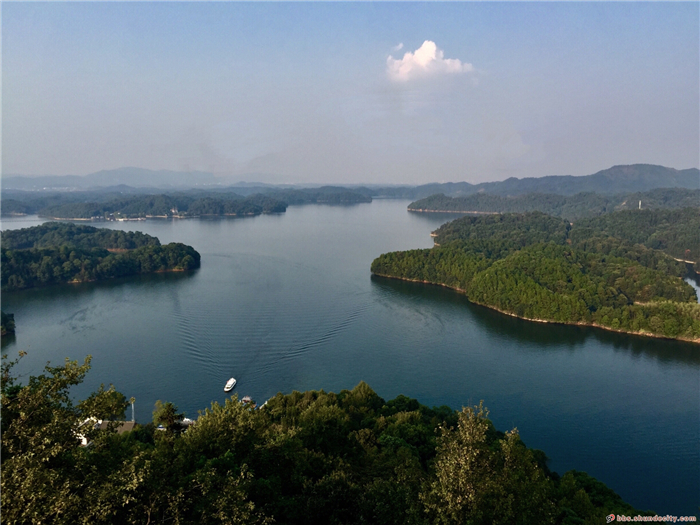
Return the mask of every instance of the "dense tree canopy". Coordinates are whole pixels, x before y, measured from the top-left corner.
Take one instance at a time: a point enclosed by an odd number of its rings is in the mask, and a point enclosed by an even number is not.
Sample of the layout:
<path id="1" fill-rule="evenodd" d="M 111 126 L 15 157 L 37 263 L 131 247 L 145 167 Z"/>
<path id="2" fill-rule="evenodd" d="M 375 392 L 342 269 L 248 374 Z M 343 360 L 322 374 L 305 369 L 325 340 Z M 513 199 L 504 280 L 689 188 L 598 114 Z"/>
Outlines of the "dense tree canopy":
<path id="1" fill-rule="evenodd" d="M 672 220 L 658 221 L 658 217 L 670 214 L 679 220 L 695 218 L 696 210 L 616 212 L 600 219 L 587 221 L 581 226 L 539 213 L 468 216 L 444 225 L 435 232 L 438 245 L 432 249 L 383 254 L 372 263 L 372 272 L 379 275 L 444 285 L 463 291 L 471 301 L 528 319 L 570 323 L 591 324 L 612 329 L 692 340 L 700 340 L 700 309 L 695 292 L 682 278 L 687 272 L 686 265 L 657 250 L 632 241 L 659 239 L 658 229 L 641 227 L 627 235 L 626 230 L 636 223 L 649 222 L 662 225 L 670 231 L 674 229 Z M 609 236 L 610 231 L 628 237 L 625 241 Z M 675 229 L 686 228 L 684 222 Z"/>
<path id="2" fill-rule="evenodd" d="M 100 220 L 106 218 L 168 217 L 231 216 L 255 215 L 263 213 L 283 213 L 289 204 L 307 204 L 311 203 L 334 204 L 349 204 L 371 202 L 370 191 L 365 188 L 355 189 L 330 186 L 315 188 L 293 189 L 261 186 L 236 188 L 245 195 L 226 189 L 195 189 L 164 194 L 151 194 L 142 189 L 140 194 L 133 188 L 123 187 L 133 193 L 117 193 L 114 189 L 102 190 L 59 192 L 34 192 L 11 190 L 2 198 L 2 211 L 3 215 L 34 214 L 50 218 L 67 219 Z"/>
<path id="3" fill-rule="evenodd" d="M 652 249 L 659 250 L 669 254 L 676 258 L 692 261 L 700 268 L 700 208 L 688 208 L 669 210 L 637 210 L 623 211 L 607 215 L 594 219 L 583 220 L 576 222 L 574 230 L 586 228 L 603 235 L 619 238 L 635 244 L 640 244 Z"/>
<path id="4" fill-rule="evenodd" d="M 407 208 L 411 211 L 432 211 L 498 213 L 520 213 L 536 211 L 571 220 L 596 217 L 616 211 L 637 209 L 641 204 L 644 210 L 659 209 L 678 209 L 688 207 L 697 207 L 700 200 L 700 190 L 690 190 L 682 188 L 661 188 L 645 192 L 614 195 L 606 195 L 602 193 L 586 192 L 568 196 L 559 194 L 533 193 L 511 196 L 505 196 L 493 193 L 475 193 L 470 195 L 452 197 L 441 194 L 436 194 L 411 203 Z"/>
<path id="5" fill-rule="evenodd" d="M 157 238 L 141 232 L 126 232 L 121 230 L 99 229 L 91 226 L 56 222 L 48 222 L 34 227 L 4 231 L 2 235 L 2 248 L 12 250 L 53 247 L 65 245 L 81 249 L 103 248 L 108 249 L 133 249 L 144 246 L 159 246 L 160 242 Z"/>
<path id="6" fill-rule="evenodd" d="M 561 477 L 547 469 L 544 453 L 526 448 L 515 429 L 505 434 L 494 428 L 483 405 L 456 412 L 447 407 L 429 408 L 403 395 L 386 402 L 364 383 L 336 394 L 317 391 L 277 394 L 260 409 L 231 397 L 223 405 L 213 402 L 185 432 L 178 423 L 183 417 L 171 403 L 159 403 L 153 417 L 171 430 L 158 431 L 152 423 L 118 435 L 114 423 L 100 431 L 95 421 L 120 419 L 127 405 L 126 397 L 104 386 L 86 400 L 74 405 L 68 389 L 83 380 L 90 361 L 46 368 L 46 373 L 20 386 L 11 374 L 12 363 L 5 359 L 2 377 L 2 463 L 1 492 L 3 521 L 9 523 L 220 523 L 455 524 L 604 523 L 607 513 L 640 514 L 611 490 L 584 473 L 572 471 Z M 81 436 L 92 443 L 87 447 L 79 445 Z"/>
<path id="7" fill-rule="evenodd" d="M 143 217 L 166 217 L 179 216 L 196 217 L 204 215 L 230 215 L 237 216 L 284 212 L 286 208 L 286 203 L 265 195 L 258 194 L 245 197 L 235 194 L 229 193 L 206 196 L 182 195 L 141 195 L 122 197 L 103 202 L 72 202 L 46 207 L 38 210 L 38 215 L 52 218 L 83 219 L 114 217 L 134 218 Z"/>
<path id="8" fill-rule="evenodd" d="M 313 203 L 322 204 L 344 204 L 367 203 L 372 201 L 371 196 L 362 192 L 350 190 L 346 188 L 329 186 L 319 188 L 299 189 L 283 189 L 285 190 L 273 189 L 268 191 L 268 195 L 289 204 L 309 204 Z"/>
<path id="9" fill-rule="evenodd" d="M 178 243 L 161 246 L 157 238 L 137 232 L 124 232 L 81 225 L 47 223 L 35 227 L 3 233 L 1 256 L 1 276 L 2 290 L 13 290 L 59 283 L 93 281 L 133 275 L 167 271 L 189 270 L 200 267 L 200 254 L 190 246 Z"/>
<path id="10" fill-rule="evenodd" d="M 9 333 L 15 333 L 15 327 L 14 314 L 6 314 L 3 310 L 0 314 L 1 316 L 0 331 L 1 335 L 5 335 Z"/>

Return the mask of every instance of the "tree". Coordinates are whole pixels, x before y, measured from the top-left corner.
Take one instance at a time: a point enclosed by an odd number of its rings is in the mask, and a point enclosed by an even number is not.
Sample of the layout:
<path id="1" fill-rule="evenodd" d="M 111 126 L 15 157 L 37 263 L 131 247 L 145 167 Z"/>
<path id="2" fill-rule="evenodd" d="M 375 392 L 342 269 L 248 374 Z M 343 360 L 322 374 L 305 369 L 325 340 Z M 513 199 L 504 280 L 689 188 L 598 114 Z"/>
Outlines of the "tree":
<path id="1" fill-rule="evenodd" d="M 84 482 L 87 474 L 83 469 L 79 436 L 95 439 L 107 433 L 93 428 L 96 419 L 108 419 L 123 415 L 127 405 L 125 397 L 111 387 L 105 391 L 103 386 L 82 403 L 74 405 L 69 394 L 70 387 L 80 383 L 89 369 L 91 357 L 87 357 L 82 365 L 68 359 L 63 366 L 53 367 L 46 365 L 44 374 L 37 377 L 30 377 L 26 385 L 17 385 L 10 369 L 20 360 L 8 361 L 4 355 L 2 371 L 2 477 L 0 481 L 2 516 L 5 523 L 76 522 L 75 518 L 84 502 L 83 494 L 91 488 Z"/>
<path id="2" fill-rule="evenodd" d="M 499 439 L 488 418 L 488 411 L 481 402 L 478 406 L 464 408 L 459 415 L 457 430 L 442 428 L 438 444 L 434 480 L 421 495 L 427 510 L 435 523 L 474 525 L 479 524 L 553 523 L 554 513 L 551 484 L 535 461 L 531 451 L 525 449 L 515 429 Z"/>
<path id="3" fill-rule="evenodd" d="M 163 425 L 168 433 L 174 434 L 179 433 L 183 428 L 182 421 L 185 417 L 185 413 L 179 413 L 177 408 L 172 402 L 164 402 L 157 400 L 155 406 L 153 413 L 153 422 L 156 426 Z"/>

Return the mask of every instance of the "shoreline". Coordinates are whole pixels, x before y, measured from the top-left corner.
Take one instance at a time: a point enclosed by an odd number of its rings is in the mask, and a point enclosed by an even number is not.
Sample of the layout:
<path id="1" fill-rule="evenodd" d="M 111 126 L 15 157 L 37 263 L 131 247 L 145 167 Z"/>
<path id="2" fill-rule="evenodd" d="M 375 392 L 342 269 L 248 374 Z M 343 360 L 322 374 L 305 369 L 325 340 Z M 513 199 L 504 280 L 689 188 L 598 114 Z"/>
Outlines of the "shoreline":
<path id="1" fill-rule="evenodd" d="M 128 278 L 136 276 L 162 273 L 183 272 L 191 270 L 180 268 L 173 268 L 171 269 L 159 270 L 155 270 L 150 272 L 142 273 L 138 273 L 103 279 L 77 280 L 65 281 L 57 283 L 53 283 L 46 286 L 51 286 L 55 284 L 76 284 L 98 282 L 104 282 L 116 279 Z M 32 288 L 43 288 L 44 286 L 38 287 L 29 287 Z M 20 290 L 25 290 L 30 288 L 24 288 Z M 20 291 L 18 290 L 11 290 L 14 291 Z"/>
<path id="2" fill-rule="evenodd" d="M 469 211 L 447 210 L 424 209 L 408 208 L 407 207 L 407 211 L 413 212 L 426 213 L 448 213 L 471 214 L 476 214 L 480 215 L 482 214 L 489 215 L 500 214 L 503 212 L 479 211 Z"/>
<path id="3" fill-rule="evenodd" d="M 17 289 L 7 290 L 3 289 L 2 292 L 9 293 L 22 292 L 33 289 L 45 288 L 60 285 L 74 285 L 86 283 L 108 282 L 117 279 L 128 279 L 136 276 L 158 274 L 171 273 L 186 272 L 195 270 L 199 268 L 188 269 L 178 268 L 172 268 L 174 269 L 156 270 L 151 272 L 126 275 L 104 279 L 75 280 L 56 282 L 41 286 L 33 286 Z"/>
<path id="4" fill-rule="evenodd" d="M 502 310 L 494 306 L 479 303 L 467 298 L 470 303 L 487 308 L 508 316 L 532 322 L 556 324 L 561 325 L 589 327 L 602 329 L 608 331 L 631 335 L 656 338 L 657 339 L 663 339 L 671 341 L 681 341 L 696 344 L 700 344 L 700 339 L 694 339 L 667 337 L 647 332 L 634 332 L 626 330 L 615 329 L 594 323 L 574 322 L 566 322 L 543 319 L 535 319 L 522 316 Z M 411 282 L 427 284 L 435 286 L 440 286 L 466 295 L 466 290 L 450 286 L 445 284 L 422 280 L 400 277 L 372 272 L 372 275 L 385 278 Z"/>
<path id="5" fill-rule="evenodd" d="M 162 220 L 173 219 L 195 219 L 205 217 L 245 217 L 284 212 L 263 212 L 259 213 L 244 213 L 238 214 L 234 213 L 216 214 L 184 215 L 161 216 L 153 215 L 148 215 L 144 217 L 127 218 L 107 219 L 99 217 L 97 218 L 84 218 L 62 217 L 54 217 L 37 215 L 38 218 L 54 221 L 68 221 L 91 222 L 126 222 L 145 221 L 149 219 L 158 219 Z"/>

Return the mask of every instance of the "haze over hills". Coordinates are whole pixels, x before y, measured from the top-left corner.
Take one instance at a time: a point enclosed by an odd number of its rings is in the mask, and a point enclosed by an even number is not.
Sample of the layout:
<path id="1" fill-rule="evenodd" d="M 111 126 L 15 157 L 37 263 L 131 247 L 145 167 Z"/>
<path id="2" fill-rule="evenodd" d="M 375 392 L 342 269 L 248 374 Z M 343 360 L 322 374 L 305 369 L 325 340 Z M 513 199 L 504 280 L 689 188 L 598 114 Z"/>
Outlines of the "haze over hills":
<path id="1" fill-rule="evenodd" d="M 450 196 L 463 196 L 481 192 L 496 194 L 502 196 L 514 196 L 532 193 L 543 193 L 569 196 L 584 192 L 593 192 L 605 194 L 625 193 L 647 191 L 658 188 L 677 188 L 700 189 L 700 170 L 693 168 L 680 170 L 656 165 L 642 164 L 618 165 L 587 176 L 576 176 L 564 175 L 524 178 L 510 178 L 502 181 L 471 184 L 466 182 L 450 183 L 433 183 L 410 188 L 386 189 L 389 194 L 402 193 L 401 196 L 417 199 L 440 193 Z"/>
<path id="2" fill-rule="evenodd" d="M 110 187 L 123 185 L 138 188 L 188 188 L 206 185 L 218 184 L 218 179 L 210 172 L 192 171 L 152 170 L 134 167 L 124 167 L 110 170 L 103 170 L 83 176 L 73 175 L 65 175 L 57 176 L 53 175 L 35 176 L 11 175 L 3 178 L 3 189 L 41 190 L 46 189 L 81 190 Z"/>
<path id="3" fill-rule="evenodd" d="M 547 176 L 539 178 L 527 178 L 521 179 L 511 178 L 501 182 L 479 184 L 480 189 L 504 195 L 516 195 L 534 192 L 540 193 L 545 192 L 563 195 L 571 195 L 582 192 L 615 193 L 633 191 L 647 191 L 658 187 L 700 189 L 700 171 L 694 168 L 681 170 L 654 165 L 642 164 L 633 165 L 618 165 L 587 176 Z"/>
<path id="4" fill-rule="evenodd" d="M 352 186 L 354 190 L 373 196 L 419 199 L 439 192 L 451 196 L 460 196 L 483 192 L 506 196 L 512 196 L 530 193 L 546 193 L 562 195 L 572 195 L 582 192 L 594 192 L 608 194 L 651 190 L 658 188 L 677 188 L 700 189 L 700 171 L 696 168 L 678 170 L 662 166 L 645 164 L 614 166 L 591 175 L 583 176 L 560 175 L 524 178 L 511 178 L 501 181 L 473 184 L 466 182 L 433 183 L 417 186 Z M 190 172 L 165 170 L 156 171 L 141 168 L 128 167 L 109 170 L 104 170 L 84 176 L 69 175 L 61 176 L 33 176 L 11 175 L 3 178 L 2 185 L 4 190 L 83 190 L 121 186 L 122 190 L 128 191 L 124 186 L 132 188 L 177 188 L 181 189 L 201 187 L 246 187 L 248 193 L 280 186 L 289 187 L 306 187 L 310 185 L 273 185 L 261 183 L 229 183 L 229 179 L 222 179 L 209 172 L 194 171 Z"/>

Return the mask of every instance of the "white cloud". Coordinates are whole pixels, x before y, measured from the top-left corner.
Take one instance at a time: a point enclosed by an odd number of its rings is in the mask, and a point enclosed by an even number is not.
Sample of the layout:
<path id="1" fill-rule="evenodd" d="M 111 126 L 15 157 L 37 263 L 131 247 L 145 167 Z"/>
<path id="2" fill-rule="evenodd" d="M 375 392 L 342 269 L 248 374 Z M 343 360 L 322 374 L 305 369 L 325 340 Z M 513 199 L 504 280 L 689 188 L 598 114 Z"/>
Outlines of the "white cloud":
<path id="1" fill-rule="evenodd" d="M 392 50 L 393 51 L 401 51 L 399 50 L 403 49 L 404 45 L 403 43 L 399 43 L 399 44 L 393 47 Z"/>
<path id="2" fill-rule="evenodd" d="M 387 72 L 390 79 L 399 82 L 405 82 L 415 78 L 447 74 L 469 73 L 474 71 L 473 65 L 469 63 L 464 63 L 457 59 L 446 59 L 442 50 L 438 48 L 434 42 L 427 40 L 414 52 L 406 52 L 402 59 L 396 59 L 391 56 L 387 57 Z"/>

